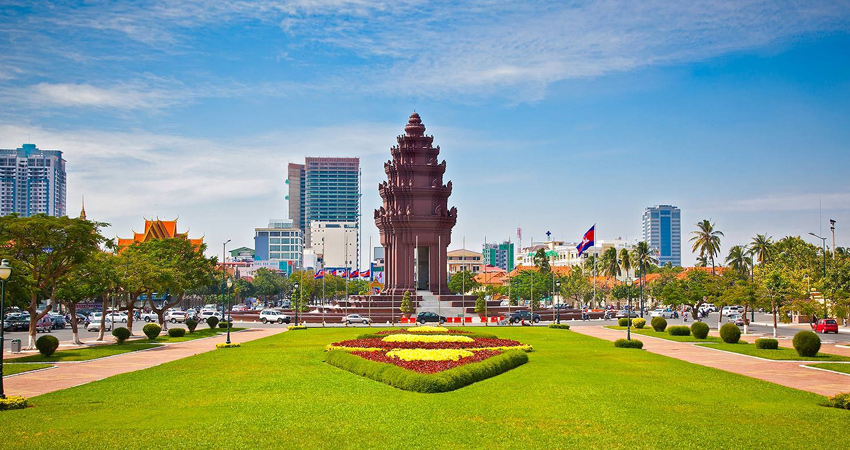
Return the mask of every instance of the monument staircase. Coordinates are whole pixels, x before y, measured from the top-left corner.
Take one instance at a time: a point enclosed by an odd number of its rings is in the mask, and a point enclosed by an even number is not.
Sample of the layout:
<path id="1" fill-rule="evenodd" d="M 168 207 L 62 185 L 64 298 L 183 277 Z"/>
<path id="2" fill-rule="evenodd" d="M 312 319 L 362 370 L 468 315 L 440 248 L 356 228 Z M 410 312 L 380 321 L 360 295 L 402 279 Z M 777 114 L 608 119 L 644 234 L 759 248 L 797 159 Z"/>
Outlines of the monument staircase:
<path id="1" fill-rule="evenodd" d="M 434 294 L 427 290 L 418 290 L 417 295 L 421 300 L 418 302 L 417 313 L 425 311 L 437 313 L 445 317 L 460 317 L 463 313 L 463 307 L 450 306 L 452 302 L 442 301 Z"/>

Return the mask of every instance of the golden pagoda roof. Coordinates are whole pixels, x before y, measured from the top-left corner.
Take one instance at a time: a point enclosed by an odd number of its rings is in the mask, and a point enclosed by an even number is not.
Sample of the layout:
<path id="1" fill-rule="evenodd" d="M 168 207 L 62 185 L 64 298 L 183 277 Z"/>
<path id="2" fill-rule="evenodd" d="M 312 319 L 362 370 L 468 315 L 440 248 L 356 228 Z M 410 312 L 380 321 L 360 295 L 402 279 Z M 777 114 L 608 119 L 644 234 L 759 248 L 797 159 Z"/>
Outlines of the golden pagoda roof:
<path id="1" fill-rule="evenodd" d="M 154 220 L 145 219 L 144 233 L 134 232 L 134 238 L 117 238 L 119 248 L 124 248 L 135 243 L 147 242 L 158 239 L 178 238 L 187 239 L 197 248 L 203 244 L 203 238 L 193 239 L 188 239 L 188 231 L 184 233 L 177 233 L 177 219 L 173 220 L 162 220 L 158 218 Z"/>

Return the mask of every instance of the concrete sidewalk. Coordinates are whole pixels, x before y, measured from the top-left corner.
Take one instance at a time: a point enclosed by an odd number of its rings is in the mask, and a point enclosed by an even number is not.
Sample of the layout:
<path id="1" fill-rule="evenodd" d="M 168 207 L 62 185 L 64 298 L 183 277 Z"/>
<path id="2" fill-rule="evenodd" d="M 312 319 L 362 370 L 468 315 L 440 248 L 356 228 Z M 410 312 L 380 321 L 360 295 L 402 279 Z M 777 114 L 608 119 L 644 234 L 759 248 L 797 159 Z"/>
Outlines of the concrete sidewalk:
<path id="1" fill-rule="evenodd" d="M 198 354 L 214 350 L 216 343 L 224 343 L 224 335 L 165 345 L 154 349 L 122 354 L 95 360 L 72 363 L 56 363 L 56 368 L 17 375 L 3 378 L 4 386 L 7 395 L 16 395 L 31 397 L 88 383 L 120 374 L 144 369 Z M 231 334 L 231 342 L 242 343 L 274 335 L 287 330 L 277 328 L 249 329 Z"/>
<path id="2" fill-rule="evenodd" d="M 638 335 L 633 335 L 644 343 L 644 350 L 693 363 L 743 375 L 785 386 L 826 396 L 830 396 L 842 392 L 850 392 L 850 376 L 830 372 L 808 369 L 800 366 L 818 362 L 785 362 L 765 360 L 744 355 L 697 346 L 690 343 L 685 343 Z M 570 330 L 578 333 L 611 341 L 625 337 L 626 331 L 608 329 L 603 327 L 574 327 Z M 846 349 L 824 347 L 820 350 L 829 353 L 847 355 Z"/>

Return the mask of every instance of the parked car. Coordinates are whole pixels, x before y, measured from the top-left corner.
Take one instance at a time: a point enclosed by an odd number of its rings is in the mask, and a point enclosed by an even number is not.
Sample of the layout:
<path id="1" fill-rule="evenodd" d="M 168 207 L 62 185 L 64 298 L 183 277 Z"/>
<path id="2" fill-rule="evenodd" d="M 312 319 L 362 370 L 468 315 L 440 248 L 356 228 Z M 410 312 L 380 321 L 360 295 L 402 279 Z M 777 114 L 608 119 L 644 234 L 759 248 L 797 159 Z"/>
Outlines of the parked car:
<path id="1" fill-rule="evenodd" d="M 221 321 L 223 317 L 221 313 L 217 311 L 205 310 L 200 313 L 199 318 L 199 322 L 203 322 L 204 323 L 211 317 L 215 317 L 220 321 Z"/>
<path id="2" fill-rule="evenodd" d="M 264 310 L 260 312 L 259 318 L 261 322 L 265 324 L 271 322 L 276 322 L 280 324 L 287 323 L 287 324 L 291 322 L 291 318 L 287 315 L 275 310 Z"/>
<path id="3" fill-rule="evenodd" d="M 50 315 L 45 315 L 37 321 L 35 326 L 36 328 L 36 332 L 51 332 L 53 328 L 53 322 L 49 316 Z"/>
<path id="4" fill-rule="evenodd" d="M 722 316 L 728 316 L 732 314 L 742 314 L 743 312 L 743 307 L 741 306 L 724 306 L 721 311 Z"/>
<path id="5" fill-rule="evenodd" d="M 93 312 L 88 318 L 89 321 L 86 325 L 86 330 L 92 332 L 99 332 L 100 330 L 101 322 L 103 318 L 103 313 L 99 312 Z M 105 319 L 105 331 L 111 331 L 114 325 L 108 314 Z"/>
<path id="6" fill-rule="evenodd" d="M 183 311 L 170 311 L 164 319 L 171 323 L 182 323 L 186 321 L 189 317 L 187 313 Z"/>
<path id="7" fill-rule="evenodd" d="M 678 313 L 674 311 L 667 309 L 663 309 L 659 308 L 654 310 L 650 313 L 650 317 L 661 317 L 667 319 L 672 319 L 678 317 Z"/>
<path id="8" fill-rule="evenodd" d="M 627 318 L 629 317 L 633 318 L 637 318 L 641 316 L 638 312 L 631 310 L 621 310 L 616 313 L 615 318 Z"/>
<path id="9" fill-rule="evenodd" d="M 107 312 L 107 320 L 111 320 L 116 323 L 120 322 L 121 323 L 128 323 L 128 318 L 127 313 L 123 311 L 116 311 L 114 312 Z"/>
<path id="10" fill-rule="evenodd" d="M 158 317 L 156 313 L 152 312 L 141 312 L 138 320 L 142 320 L 149 323 L 152 322 L 156 322 L 158 321 Z"/>
<path id="11" fill-rule="evenodd" d="M 342 322 L 343 322 L 349 325 L 353 323 L 369 324 L 373 321 L 369 318 L 365 318 L 358 314 L 350 314 L 342 318 Z"/>
<path id="12" fill-rule="evenodd" d="M 812 329 L 816 332 L 825 334 L 831 332 L 838 334 L 838 322 L 834 319 L 819 319 L 816 324 L 812 324 Z"/>
<path id="13" fill-rule="evenodd" d="M 518 311 L 514 311 L 505 319 L 511 323 L 518 323 L 524 320 L 532 321 L 536 323 L 540 322 L 541 318 L 539 314 L 535 314 L 532 316 L 531 312 L 526 310 L 522 310 Z"/>
<path id="14" fill-rule="evenodd" d="M 435 313 L 431 312 L 421 312 L 417 314 L 416 321 L 421 324 L 432 322 L 438 322 L 442 324 L 446 322 L 446 318 L 444 316 L 440 316 Z"/>
<path id="15" fill-rule="evenodd" d="M 48 316 L 52 322 L 52 329 L 64 329 L 67 324 L 64 317 L 59 314 L 48 314 Z"/>
<path id="16" fill-rule="evenodd" d="M 4 321 L 4 331 L 21 331 L 29 329 L 29 316 L 25 314 L 14 313 L 7 315 Z"/>
<path id="17" fill-rule="evenodd" d="M 742 326 L 745 324 L 745 320 L 741 315 L 737 314 L 730 314 L 728 317 L 728 322 L 733 323 L 738 326 Z"/>

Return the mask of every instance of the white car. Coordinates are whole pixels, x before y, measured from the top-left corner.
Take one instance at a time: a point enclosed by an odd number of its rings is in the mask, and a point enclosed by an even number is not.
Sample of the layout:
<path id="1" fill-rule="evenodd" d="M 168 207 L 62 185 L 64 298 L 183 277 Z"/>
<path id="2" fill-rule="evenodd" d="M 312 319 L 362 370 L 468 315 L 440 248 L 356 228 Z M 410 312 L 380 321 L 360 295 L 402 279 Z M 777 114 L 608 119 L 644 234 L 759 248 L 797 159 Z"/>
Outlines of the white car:
<path id="1" fill-rule="evenodd" d="M 739 306 L 724 306 L 721 311 L 722 316 L 729 316 L 733 314 L 742 314 L 743 312 L 743 307 Z"/>
<path id="2" fill-rule="evenodd" d="M 350 314 L 342 318 L 342 322 L 343 322 L 349 325 L 353 323 L 360 323 L 367 324 L 372 323 L 372 319 L 364 317 L 358 314 Z"/>
<path id="3" fill-rule="evenodd" d="M 107 312 L 107 321 L 111 320 L 116 323 L 120 322 L 121 323 L 128 323 L 128 318 L 127 313 L 123 311 L 119 311 L 115 312 Z"/>
<path id="4" fill-rule="evenodd" d="M 101 312 L 93 312 L 89 317 L 90 323 L 86 326 L 86 330 L 90 332 L 100 332 L 101 321 L 103 316 Z M 112 331 L 112 324 L 109 317 L 107 315 L 105 323 L 105 331 Z"/>
<path id="5" fill-rule="evenodd" d="M 171 311 L 165 319 L 166 320 L 171 323 L 182 323 L 186 321 L 189 317 L 187 313 L 182 311 Z"/>
<path id="6" fill-rule="evenodd" d="M 259 318 L 261 322 L 265 324 L 271 322 L 276 322 L 280 324 L 287 323 L 287 324 L 291 322 L 291 318 L 287 315 L 275 310 L 264 310 L 260 312 Z"/>
<path id="7" fill-rule="evenodd" d="M 200 318 L 199 322 L 205 323 L 211 317 L 215 317 L 220 321 L 221 321 L 223 316 L 220 312 L 214 311 L 206 310 L 201 312 L 199 318 Z"/>
<path id="8" fill-rule="evenodd" d="M 654 310 L 650 313 L 650 317 L 662 317 L 666 319 L 670 319 L 675 318 L 676 314 L 675 312 L 671 310 L 667 310 L 659 308 Z"/>
<path id="9" fill-rule="evenodd" d="M 149 313 L 142 312 L 140 315 L 140 320 L 142 320 L 149 323 L 158 321 L 158 317 L 156 313 L 152 312 L 147 312 Z"/>

